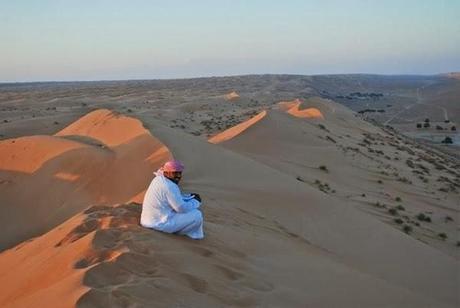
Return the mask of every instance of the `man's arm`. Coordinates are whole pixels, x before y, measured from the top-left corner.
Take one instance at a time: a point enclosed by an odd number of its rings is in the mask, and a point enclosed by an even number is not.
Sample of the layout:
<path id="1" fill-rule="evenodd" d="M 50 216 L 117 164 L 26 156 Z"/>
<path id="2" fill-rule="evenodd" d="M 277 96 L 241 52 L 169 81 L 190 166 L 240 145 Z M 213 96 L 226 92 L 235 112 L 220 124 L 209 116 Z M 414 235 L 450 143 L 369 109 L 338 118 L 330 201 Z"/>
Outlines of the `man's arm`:
<path id="1" fill-rule="evenodd" d="M 175 184 L 171 184 L 173 185 L 168 185 L 168 188 L 166 192 L 166 197 L 171 207 L 177 212 L 182 213 L 190 211 L 190 210 L 198 208 L 200 206 L 200 202 L 197 199 L 193 198 L 188 200 L 184 200 L 182 196 L 178 186 Z"/>

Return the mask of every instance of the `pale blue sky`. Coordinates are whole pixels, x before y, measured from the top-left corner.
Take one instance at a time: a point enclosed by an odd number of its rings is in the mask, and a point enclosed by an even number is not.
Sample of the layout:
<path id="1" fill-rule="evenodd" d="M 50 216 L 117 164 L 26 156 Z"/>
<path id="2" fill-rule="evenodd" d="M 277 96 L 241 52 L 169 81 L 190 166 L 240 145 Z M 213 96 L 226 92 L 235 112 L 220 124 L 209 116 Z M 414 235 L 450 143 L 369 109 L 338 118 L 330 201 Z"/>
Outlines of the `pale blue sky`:
<path id="1" fill-rule="evenodd" d="M 311 1 L 229 0 L 171 0 L 167 1 L 67 0 L 0 0 L 0 81 L 82 80 L 172 78 L 269 73 L 307 74 L 352 73 L 402 74 L 432 74 L 451 71 L 460 71 L 460 0 L 326 0 Z"/>

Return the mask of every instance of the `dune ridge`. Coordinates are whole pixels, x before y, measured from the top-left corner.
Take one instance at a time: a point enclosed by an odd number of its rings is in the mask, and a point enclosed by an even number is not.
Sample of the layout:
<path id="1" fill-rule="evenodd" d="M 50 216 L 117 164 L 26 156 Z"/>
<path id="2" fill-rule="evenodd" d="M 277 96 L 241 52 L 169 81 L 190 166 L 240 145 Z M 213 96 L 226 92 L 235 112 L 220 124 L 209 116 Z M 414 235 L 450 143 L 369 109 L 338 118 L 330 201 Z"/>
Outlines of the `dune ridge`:
<path id="1" fill-rule="evenodd" d="M 246 130 L 266 116 L 267 112 L 267 111 L 264 110 L 251 118 L 226 130 L 217 134 L 212 137 L 208 139 L 209 142 L 215 144 L 220 143 L 235 137 L 236 136 Z"/>
<path id="2" fill-rule="evenodd" d="M 278 108 L 296 117 L 302 118 L 317 119 L 324 119 L 324 117 L 322 113 L 319 109 L 312 107 L 310 107 L 302 106 L 306 104 L 299 99 L 296 99 L 292 101 L 287 101 L 278 103 Z"/>
<path id="3" fill-rule="evenodd" d="M 91 204 L 127 202 L 136 196 L 141 197 L 147 186 L 152 174 L 163 162 L 172 157 L 168 149 L 145 129 L 139 120 L 116 114 L 108 110 L 96 110 L 76 121 L 53 136 L 34 136 L 0 141 L 0 156 L 5 158 L 0 163 L 0 199 L 2 203 L 0 223 L 6 228 L 0 237 L 0 248 L 4 248 L 39 233 L 47 230 Z M 16 221 L 23 222 L 17 225 Z"/>

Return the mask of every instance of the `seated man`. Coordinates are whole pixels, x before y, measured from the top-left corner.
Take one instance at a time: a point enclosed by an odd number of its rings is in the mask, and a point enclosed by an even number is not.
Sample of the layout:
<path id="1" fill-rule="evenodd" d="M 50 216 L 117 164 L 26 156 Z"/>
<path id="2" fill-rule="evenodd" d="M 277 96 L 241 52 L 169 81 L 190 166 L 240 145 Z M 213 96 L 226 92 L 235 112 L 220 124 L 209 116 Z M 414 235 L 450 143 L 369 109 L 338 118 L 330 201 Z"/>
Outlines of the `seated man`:
<path id="1" fill-rule="evenodd" d="M 203 230 L 203 216 L 199 209 L 202 198 L 197 194 L 182 195 L 180 190 L 178 184 L 181 179 L 184 166 L 176 160 L 166 162 L 162 168 L 155 172 L 156 177 L 152 181 L 148 188 L 143 201 L 140 224 L 145 227 L 168 233 L 176 233 L 186 235 L 194 239 L 201 239 L 204 237 Z"/>

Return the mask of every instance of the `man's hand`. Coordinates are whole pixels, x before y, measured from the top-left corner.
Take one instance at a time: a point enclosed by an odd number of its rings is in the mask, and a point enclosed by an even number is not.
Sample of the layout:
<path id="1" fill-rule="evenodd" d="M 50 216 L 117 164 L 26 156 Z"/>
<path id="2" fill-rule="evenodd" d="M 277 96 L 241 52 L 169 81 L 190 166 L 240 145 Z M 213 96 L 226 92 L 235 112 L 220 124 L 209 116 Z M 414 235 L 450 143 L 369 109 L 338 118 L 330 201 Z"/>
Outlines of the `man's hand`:
<path id="1" fill-rule="evenodd" d="M 201 198 L 199 194 L 197 193 L 191 193 L 191 196 L 200 202 L 201 202 Z"/>

